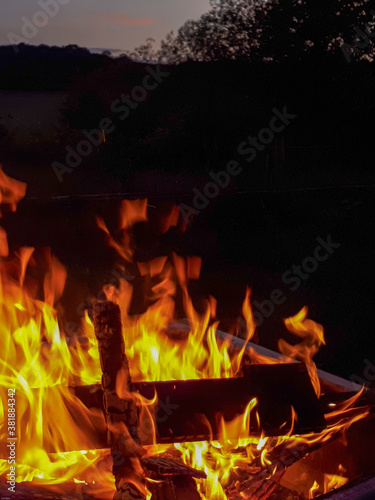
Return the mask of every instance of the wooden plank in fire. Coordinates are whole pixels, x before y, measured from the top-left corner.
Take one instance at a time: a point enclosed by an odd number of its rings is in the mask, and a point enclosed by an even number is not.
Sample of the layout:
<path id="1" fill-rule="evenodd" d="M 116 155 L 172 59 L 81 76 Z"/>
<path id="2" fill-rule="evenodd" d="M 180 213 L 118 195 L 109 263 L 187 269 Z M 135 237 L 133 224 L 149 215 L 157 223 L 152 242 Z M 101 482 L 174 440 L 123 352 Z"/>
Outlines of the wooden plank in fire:
<path id="1" fill-rule="evenodd" d="M 301 363 L 286 364 L 252 365 L 244 368 L 244 376 L 230 379 L 213 379 L 178 381 L 132 383 L 132 390 L 139 392 L 145 398 L 151 400 L 157 392 L 158 402 L 153 414 L 157 429 L 157 442 L 162 443 L 197 441 L 218 438 L 221 417 L 228 421 L 244 412 L 249 402 L 255 397 L 258 401 L 257 409 L 262 427 L 260 429 L 256 418 L 250 419 L 250 433 L 257 436 L 262 432 L 267 435 L 283 435 L 291 424 L 292 406 L 297 414 L 298 420 L 294 430 L 300 434 L 322 430 L 325 426 L 324 416 L 311 384 L 306 367 Z M 100 407 L 101 391 L 88 386 L 75 388 L 75 394 L 87 407 Z M 228 436 L 234 439 L 238 436 Z M 142 444 L 152 444 L 146 441 Z"/>
<path id="2" fill-rule="evenodd" d="M 124 391 L 129 395 L 131 381 L 128 361 L 125 352 L 125 347 L 122 332 L 121 314 L 118 305 L 111 302 L 98 302 L 94 307 L 94 319 L 95 333 L 98 343 L 102 373 L 103 403 L 107 426 L 107 440 L 110 447 L 113 460 L 113 473 L 115 477 L 116 492 L 113 500 L 145 500 L 146 496 L 144 486 L 139 478 L 144 475 L 139 460 L 142 455 L 139 433 L 139 418 L 137 405 L 130 395 L 126 400 L 119 397 L 116 390 L 117 377 L 122 373 L 123 377 Z"/>

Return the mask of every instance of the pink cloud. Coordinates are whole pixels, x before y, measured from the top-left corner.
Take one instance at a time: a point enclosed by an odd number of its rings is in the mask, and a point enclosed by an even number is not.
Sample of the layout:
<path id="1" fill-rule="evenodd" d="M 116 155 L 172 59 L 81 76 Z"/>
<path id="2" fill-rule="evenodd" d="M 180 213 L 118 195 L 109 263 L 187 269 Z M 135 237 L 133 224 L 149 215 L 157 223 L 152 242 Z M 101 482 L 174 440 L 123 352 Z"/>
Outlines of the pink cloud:
<path id="1" fill-rule="evenodd" d="M 139 26 L 149 26 L 154 24 L 157 22 L 157 18 L 147 17 L 133 17 L 132 15 L 123 13 L 103 13 L 96 16 L 101 22 L 105 23 L 109 23 L 116 24 L 124 26 L 130 26 L 134 27 Z"/>

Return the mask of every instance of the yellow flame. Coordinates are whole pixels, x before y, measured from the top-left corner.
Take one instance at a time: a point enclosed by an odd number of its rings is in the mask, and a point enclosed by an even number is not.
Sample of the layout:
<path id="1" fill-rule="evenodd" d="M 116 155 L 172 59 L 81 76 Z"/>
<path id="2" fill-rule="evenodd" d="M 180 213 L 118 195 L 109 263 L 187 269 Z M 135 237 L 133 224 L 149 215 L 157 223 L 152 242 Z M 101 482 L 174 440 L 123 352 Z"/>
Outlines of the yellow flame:
<path id="1" fill-rule="evenodd" d="M 306 365 L 315 391 L 318 397 L 320 396 L 320 384 L 315 363 L 314 364 L 313 358 L 323 343 L 325 345 L 324 332 L 323 326 L 307 318 L 308 307 L 304 306 L 295 316 L 284 320 L 286 326 L 289 331 L 302 339 L 301 342 L 293 346 L 289 344 L 283 339 L 279 339 L 279 350 L 286 356 L 304 362 Z"/>
<path id="2" fill-rule="evenodd" d="M 348 478 L 341 476 L 333 474 L 325 474 L 324 477 L 324 493 L 327 493 L 335 489 L 337 489 L 343 486 L 348 483 Z"/>
<path id="3" fill-rule="evenodd" d="M 318 483 L 316 482 L 318 481 L 314 481 L 313 486 L 310 488 L 309 493 L 309 500 L 315 499 L 317 495 L 321 493 L 319 493 L 319 488 L 320 488 Z"/>
<path id="4" fill-rule="evenodd" d="M 97 429 L 105 430 L 103 413 L 88 410 L 70 390 L 68 386 L 100 383 L 101 375 L 98 350 L 93 326 L 87 315 L 83 320 L 82 335 L 87 341 L 82 344 L 76 339 L 67 340 L 59 327 L 58 302 L 64 288 L 66 273 L 61 263 L 46 253 L 47 269 L 43 287 L 39 287 L 28 271 L 33 265 L 33 250 L 27 247 L 0 264 L 0 443 L 7 443 L 7 420 L 8 388 L 15 388 L 17 401 L 17 480 L 49 485 L 70 482 L 78 488 L 100 488 L 103 498 L 115 488 L 107 450 L 93 450 Z M 213 298 L 208 299 L 204 308 L 197 312 L 188 291 L 188 280 L 199 277 L 201 262 L 198 258 L 183 259 L 176 255 L 138 264 L 139 271 L 152 285 L 145 299 L 147 306 L 142 314 L 130 315 L 129 308 L 133 293 L 132 284 L 122 279 L 118 289 L 112 286 L 103 287 L 109 297 L 120 304 L 126 349 L 133 381 L 182 380 L 208 378 L 228 378 L 239 375 L 246 345 L 235 352 L 229 342 L 217 339 L 216 303 Z M 256 399 L 251 400 L 243 414 L 228 422 L 222 419 L 220 426 L 220 436 L 217 441 L 177 444 L 170 446 L 153 444 L 146 450 L 149 455 L 163 452 L 171 448 L 180 454 L 185 463 L 207 473 L 207 479 L 197 481 L 201 497 L 207 500 L 226 500 L 225 487 L 241 469 L 258 457 L 265 468 L 271 467 L 270 452 L 281 442 L 291 446 L 302 442 L 307 448 L 328 440 L 337 430 L 344 430 L 368 413 L 353 407 L 360 394 L 347 402 L 336 405 L 335 412 L 327 416 L 328 426 L 322 433 L 303 436 L 292 436 L 293 426 L 281 438 L 251 437 L 249 431 L 251 418 L 261 428 Z M 287 328 L 303 340 L 293 347 L 281 341 L 281 350 L 289 356 L 306 362 L 317 393 L 319 393 L 319 381 L 312 358 L 324 341 L 323 328 L 307 318 L 307 307 L 295 316 L 285 321 Z M 146 199 L 122 203 L 116 238 L 112 236 L 103 220 L 97 222 L 105 233 L 109 244 L 125 260 L 132 261 L 131 228 L 134 223 L 146 220 Z M 150 422 L 154 444 L 155 432 L 152 410 L 157 401 L 157 394 L 150 402 L 136 394 L 131 394 L 141 410 L 141 423 Z M 247 289 L 242 311 L 247 325 L 247 341 L 254 335 L 255 327 L 250 300 L 251 292 Z M 170 325 L 175 319 L 175 302 L 177 292 L 182 296 L 187 321 L 172 329 Z M 127 397 L 125 374 L 120 373 L 116 382 L 119 397 Z M 1 447 L 0 474 L 8 474 L 6 450 Z M 172 209 L 163 222 L 164 229 L 176 223 L 176 211 Z M 253 354 L 254 361 L 272 363 L 277 361 Z M 10 201 L 18 199 L 24 188 L 19 185 Z M 8 181 L 0 171 L 0 183 Z M 327 478 L 329 487 L 333 487 L 333 478 Z M 275 465 L 270 474 L 278 472 Z M 126 432 L 123 427 L 115 432 Z"/>

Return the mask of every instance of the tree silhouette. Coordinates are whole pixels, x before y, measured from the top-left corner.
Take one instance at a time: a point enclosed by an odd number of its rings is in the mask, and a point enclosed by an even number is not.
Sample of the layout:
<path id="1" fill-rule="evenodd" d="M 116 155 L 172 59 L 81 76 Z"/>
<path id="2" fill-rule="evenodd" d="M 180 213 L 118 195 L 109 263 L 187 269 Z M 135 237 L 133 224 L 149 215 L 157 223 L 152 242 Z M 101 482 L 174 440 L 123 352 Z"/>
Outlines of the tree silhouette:
<path id="1" fill-rule="evenodd" d="M 139 60 L 156 60 L 174 64 L 190 60 L 199 61 L 210 61 L 224 59 L 245 59 L 253 61 L 299 61 L 307 57 L 325 57 L 345 53 L 347 60 L 365 58 L 372 60 L 374 56 L 375 25 L 374 20 L 375 12 L 370 9 L 370 0 L 331 0 L 271 0 L 267 2 L 259 0 L 211 0 L 209 11 L 197 20 L 188 20 L 176 33 L 170 32 L 162 42 L 159 50 L 155 50 L 153 41 L 149 39 L 130 56 Z"/>
<path id="2" fill-rule="evenodd" d="M 175 36 L 172 31 L 161 44 L 161 49 L 160 53 L 161 59 L 171 63 L 189 60 L 205 61 L 227 59 L 251 58 L 253 50 L 257 48 L 261 25 L 260 21 L 263 16 L 264 11 L 262 7 L 263 2 L 258 0 L 211 0 L 211 9 L 199 19 L 195 21 L 189 19 L 179 30 Z"/>
<path id="3" fill-rule="evenodd" d="M 147 38 L 144 44 L 134 49 L 134 51 L 127 53 L 127 56 L 136 61 L 147 62 L 152 61 L 156 61 L 159 57 L 158 51 L 155 48 L 155 39 L 151 38 Z"/>
<path id="4" fill-rule="evenodd" d="M 368 0 L 359 0 L 355 2 L 348 0 L 335 0 L 327 2 L 326 0 L 272 0 L 268 5 L 261 36 L 259 42 L 261 51 L 266 58 L 277 61 L 298 61 L 308 57 L 319 58 L 329 55 L 342 55 L 342 45 L 347 44 L 353 44 L 360 33 L 366 31 L 371 31 L 373 27 L 373 21 Z M 366 55 L 371 59 L 375 46 L 369 42 L 366 47 L 361 47 L 362 50 L 355 51 L 356 58 L 362 58 Z"/>

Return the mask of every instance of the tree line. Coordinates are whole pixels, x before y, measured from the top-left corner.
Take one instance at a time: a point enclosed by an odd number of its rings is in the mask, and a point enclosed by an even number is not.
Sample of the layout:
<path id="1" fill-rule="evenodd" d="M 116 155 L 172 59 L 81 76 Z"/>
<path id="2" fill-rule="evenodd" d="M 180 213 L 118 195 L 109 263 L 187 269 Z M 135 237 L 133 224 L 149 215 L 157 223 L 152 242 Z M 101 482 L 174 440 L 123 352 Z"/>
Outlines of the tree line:
<path id="1" fill-rule="evenodd" d="M 134 60 L 156 60 L 173 64 L 188 61 L 210 61 L 224 59 L 245 59 L 254 62 L 271 62 L 300 61 L 307 58 L 320 58 L 328 56 L 344 55 L 348 61 L 366 59 L 372 61 L 374 57 L 375 13 L 368 0 L 359 0 L 355 2 L 346 0 L 210 0 L 210 10 L 196 20 L 188 20 L 176 33 L 170 32 L 161 42 L 160 48 L 155 48 L 154 40 L 150 39 L 129 54 Z"/>

